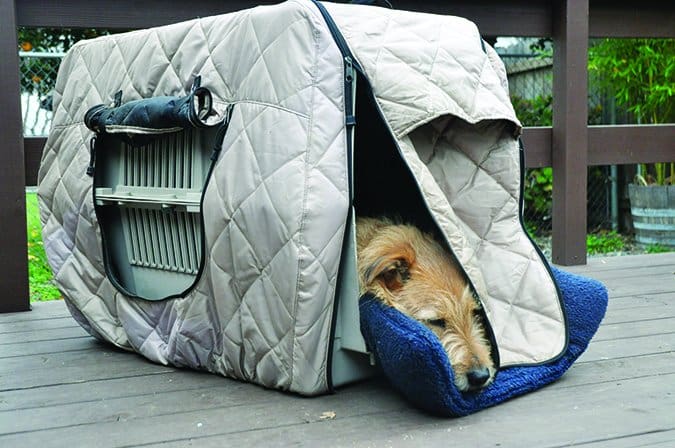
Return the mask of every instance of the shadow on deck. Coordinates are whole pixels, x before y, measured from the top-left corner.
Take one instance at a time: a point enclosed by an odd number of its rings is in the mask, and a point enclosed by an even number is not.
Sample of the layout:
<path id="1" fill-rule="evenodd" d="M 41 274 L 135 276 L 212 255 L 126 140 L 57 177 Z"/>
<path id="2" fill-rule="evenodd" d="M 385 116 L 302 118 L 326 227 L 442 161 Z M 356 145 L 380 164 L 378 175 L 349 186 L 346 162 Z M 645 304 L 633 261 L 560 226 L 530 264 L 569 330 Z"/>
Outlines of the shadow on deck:
<path id="1" fill-rule="evenodd" d="M 434 418 L 408 406 L 381 378 L 342 388 L 334 395 L 312 398 L 300 398 L 213 375 L 155 365 L 136 355 L 116 350 L 89 337 L 70 317 L 63 302 L 36 303 L 32 312 L 0 315 L 0 447 L 118 447 L 127 446 L 198 447 L 306 445 L 311 446 L 390 446 L 555 447 L 577 445 L 594 447 L 675 446 L 675 253 L 590 259 L 587 266 L 564 268 L 603 281 L 611 294 L 606 318 L 587 351 L 561 380 L 538 391 L 468 417 L 453 419 Z"/>

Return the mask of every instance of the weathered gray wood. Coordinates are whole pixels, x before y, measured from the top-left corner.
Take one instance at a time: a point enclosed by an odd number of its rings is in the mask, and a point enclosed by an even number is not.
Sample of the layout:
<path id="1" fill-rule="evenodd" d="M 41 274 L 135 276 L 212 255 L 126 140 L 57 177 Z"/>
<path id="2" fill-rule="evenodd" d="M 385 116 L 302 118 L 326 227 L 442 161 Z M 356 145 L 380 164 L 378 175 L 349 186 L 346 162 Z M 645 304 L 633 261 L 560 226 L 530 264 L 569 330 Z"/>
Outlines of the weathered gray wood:
<path id="1" fill-rule="evenodd" d="M 118 397 L 110 394 L 116 390 L 119 394 L 121 384 L 118 380 L 108 381 L 105 389 L 98 388 L 94 396 L 90 395 L 90 385 L 86 388 L 88 396 L 78 395 L 80 401 L 73 401 L 74 396 L 61 397 L 69 401 L 48 405 L 42 401 L 25 408 L 25 402 L 17 403 L 16 398 L 3 396 L 0 405 L 0 434 L 24 431 L 32 431 L 110 421 L 116 421 L 121 415 L 126 419 L 165 415 L 224 407 L 236 407 L 270 401 L 270 392 L 252 385 L 213 376 L 203 376 L 212 379 L 205 384 L 196 381 L 178 386 L 166 380 L 166 375 L 152 377 L 139 377 L 124 379 L 124 393 L 130 386 L 134 394 Z M 571 388 L 637 378 L 652 377 L 675 373 L 675 353 L 660 357 L 638 357 L 623 361 L 603 361 L 592 363 L 581 363 L 573 368 L 559 384 L 558 388 Z M 373 395 L 373 388 L 380 394 L 395 394 L 390 390 L 385 390 L 376 385 L 379 379 L 339 392 L 342 398 L 349 400 L 353 394 Z M 275 401 L 295 403 L 289 396 L 275 396 Z M 3 423 L 2 411 L 11 412 L 13 419 Z M 144 387 L 135 386 L 140 381 Z M 101 391 L 107 392 L 102 396 Z"/>
<path id="2" fill-rule="evenodd" d="M 142 393 L 129 397 L 59 405 L 57 414 L 54 408 L 46 407 L 11 411 L 13 419 L 3 419 L 0 413 L 0 435 L 26 431 L 34 431 L 97 423 L 114 422 L 122 420 L 126 421 L 161 416 L 166 416 L 219 409 L 266 406 L 278 412 L 288 406 L 294 406 L 301 402 L 309 400 L 291 396 L 279 396 L 274 400 L 275 404 L 270 404 L 270 392 L 259 387 L 231 380 L 221 379 L 220 384 L 198 389 Z M 344 393 L 344 398 L 349 399 L 357 391 L 351 390 Z"/>
<path id="3" fill-rule="evenodd" d="M 60 368 L 67 367 L 85 367 L 102 363 L 102 362 L 113 363 L 125 362 L 138 356 L 134 354 L 113 348 L 106 344 L 99 344 L 99 350 L 73 353 L 69 352 L 65 353 L 61 352 L 57 352 L 46 354 L 21 356 L 20 358 L 13 358 L 5 359 L 0 365 L 0 374 L 11 372 L 17 372 L 44 369 L 49 369 L 56 374 Z"/>
<path id="4" fill-rule="evenodd" d="M 583 273 L 595 271 L 606 283 L 610 291 L 609 309 L 600 330 L 578 362 L 554 385 L 462 419 L 439 419 L 413 409 L 380 378 L 342 388 L 337 394 L 309 399 L 285 394 L 213 375 L 156 365 L 136 355 L 118 350 L 87 337 L 49 338 L 85 333 L 77 327 L 61 327 L 65 309 L 62 301 L 40 307 L 33 320 L 0 321 L 0 383 L 0 446 L 111 446 L 194 446 L 205 447 L 298 445 L 307 446 L 441 446 L 559 447 L 582 443 L 593 447 L 674 446 L 675 440 L 675 290 L 668 284 L 671 254 L 592 263 Z M 628 289 L 631 284 L 651 284 L 660 285 L 660 292 L 636 294 Z M 324 412 L 335 412 L 335 418 L 320 418 Z M 30 337 L 32 342 L 21 341 L 21 337 Z M 43 312 L 53 316 L 42 319 Z"/>
<path id="5" fill-rule="evenodd" d="M 585 275 L 591 275 L 595 272 L 602 271 L 620 269 L 625 269 L 628 274 L 630 268 L 635 268 L 645 266 L 662 266 L 666 265 L 675 267 L 675 252 L 667 252 L 669 253 L 622 256 L 589 257 L 587 265 L 581 266 L 566 266 L 561 268 L 571 272 L 582 273 Z"/>
<path id="6" fill-rule="evenodd" d="M 648 432 L 609 440 L 602 440 L 584 445 L 585 448 L 645 448 L 649 447 L 654 448 L 671 448 L 675 443 L 675 430 L 662 430 L 664 431 Z"/>
<path id="7" fill-rule="evenodd" d="M 593 360 L 588 357 L 581 357 L 555 385 L 556 388 L 570 388 L 610 382 L 615 382 L 628 379 L 658 377 L 663 375 L 675 373 L 675 353 L 671 352 L 666 354 L 648 355 L 642 355 L 617 359 L 607 359 Z"/>
<path id="8" fill-rule="evenodd" d="M 78 327 L 78 325 L 71 317 L 63 317 L 59 318 L 54 318 L 43 320 L 34 320 L 21 322 L 7 323 L 0 324 L 0 343 L 4 343 L 4 338 L 6 334 L 19 333 L 31 333 L 36 331 L 40 331 L 48 329 L 61 329 Z"/>
<path id="9" fill-rule="evenodd" d="M 671 292 L 675 293 L 675 275 L 669 274 L 657 274 L 653 275 L 649 275 L 648 280 L 632 278 L 621 278 L 617 279 L 610 284 L 606 284 L 611 298 L 622 297 L 644 294 L 654 294 L 664 292 Z"/>
<path id="10" fill-rule="evenodd" d="M 611 307 L 615 310 L 636 308 L 645 307 L 657 307 L 657 308 L 669 306 L 673 306 L 670 300 L 673 295 L 671 291 L 654 294 L 642 295 L 623 297 L 612 298 L 611 303 Z"/>
<path id="11" fill-rule="evenodd" d="M 663 354 L 675 351 L 675 333 L 664 334 L 638 337 L 616 340 L 609 340 L 599 341 L 592 343 L 580 359 L 585 361 L 609 359 L 619 359 L 648 354 Z"/>
<path id="12" fill-rule="evenodd" d="M 137 355 L 127 353 L 124 357 L 91 356 L 93 364 L 79 363 L 71 366 L 68 356 L 62 356 L 63 361 L 61 365 L 52 364 L 43 366 L 37 365 L 30 369 L 22 369 L 18 371 L 7 370 L 0 373 L 0 393 L 10 390 L 50 386 L 64 384 L 74 384 L 140 375 L 160 374 L 173 371 L 175 368 L 155 364 L 141 358 Z M 68 353 L 63 355 L 81 356 L 81 351 Z M 2 365 L 16 360 L 17 358 L 3 359 Z M 96 355 L 96 352 L 83 352 L 89 355 Z M 47 355 L 39 355 L 48 360 Z M 85 388 L 81 393 L 87 393 Z M 27 358 L 22 356 L 22 360 Z"/>
<path id="13" fill-rule="evenodd" d="M 54 353 L 56 351 L 61 353 L 85 350 L 100 350 L 101 346 L 91 336 L 81 336 L 61 339 L 57 338 L 50 340 L 41 340 L 29 342 L 22 342 L 0 345 L 0 359 L 4 358 L 13 357 L 37 355 Z"/>
<path id="14" fill-rule="evenodd" d="M 17 332 L 0 334 L 0 350 L 6 345 L 10 345 L 44 341 L 46 342 L 81 337 L 91 337 L 84 329 L 78 326 L 71 327 L 64 327 L 28 332 Z"/>
<path id="15" fill-rule="evenodd" d="M 672 275 L 675 279 L 675 265 L 671 264 L 665 264 L 658 266 L 639 266 L 633 267 L 628 270 L 624 269 L 626 268 L 586 272 L 585 275 L 603 282 L 616 279 L 637 279 L 644 280 L 646 274 L 651 276 L 656 275 Z"/>
<path id="16" fill-rule="evenodd" d="M 49 407 L 57 408 L 61 405 L 76 403 L 87 403 L 99 400 L 103 401 L 121 398 L 139 396 L 147 394 L 168 393 L 180 390 L 191 390 L 210 387 L 221 387 L 226 382 L 237 384 L 246 384 L 207 373 L 188 370 L 169 370 L 169 371 L 151 374 L 136 372 L 114 378 L 102 379 L 94 379 L 85 382 L 66 384 L 59 384 L 0 392 L 0 411 Z"/>
<path id="17" fill-rule="evenodd" d="M 659 319 L 669 318 L 675 316 L 675 304 L 670 302 L 665 305 L 660 306 L 644 307 L 637 312 L 635 309 L 628 308 L 613 310 L 610 311 L 603 321 L 604 324 L 610 324 L 634 322 L 641 322 Z"/>
<path id="18" fill-rule="evenodd" d="M 667 318 L 642 321 L 618 323 L 603 325 L 593 339 L 596 342 L 608 340 L 618 340 L 638 337 L 653 336 L 669 333 L 675 333 L 675 317 Z"/>
<path id="19" fill-rule="evenodd" d="M 13 313 L 6 313 L 0 314 L 0 326 L 4 323 L 19 322 L 39 320 L 47 320 L 53 318 L 58 318 L 70 316 L 70 314 L 62 301 L 49 301 L 47 302 L 32 302 L 31 307 L 34 312 L 30 313 L 21 312 Z"/>
<path id="20" fill-rule="evenodd" d="M 384 388 L 376 386 L 359 394 L 353 393 L 358 388 L 351 388 L 342 394 L 313 399 L 306 399 L 290 396 L 286 399 L 242 405 L 235 408 L 217 408 L 141 418 L 99 423 L 0 436 L 0 444 L 11 446 L 30 441 L 43 447 L 56 446 L 88 446 L 107 447 L 137 445 L 170 441 L 186 443 L 191 440 L 201 447 L 207 446 L 205 437 L 220 435 L 219 446 L 226 442 L 229 446 L 275 446 L 281 444 L 301 444 L 305 446 L 348 445 L 432 446 L 448 444 L 478 446 L 499 443 L 503 446 L 548 446 L 622 437 L 639 432 L 672 429 L 675 425 L 669 412 L 675 404 L 675 393 L 664 396 L 664 390 L 674 392 L 675 374 L 661 376 L 659 381 L 627 380 L 617 384 L 593 385 L 572 393 L 552 387 L 511 401 L 500 406 L 462 419 L 436 419 L 415 411 L 395 397 L 380 392 Z M 325 421 L 320 418 L 324 412 L 336 413 L 333 420 Z M 641 398 L 657 395 L 663 399 L 648 401 Z M 637 418 L 647 412 L 650 418 Z M 565 424 L 552 424 L 564 419 Z M 543 433 L 547 439 L 542 443 Z"/>

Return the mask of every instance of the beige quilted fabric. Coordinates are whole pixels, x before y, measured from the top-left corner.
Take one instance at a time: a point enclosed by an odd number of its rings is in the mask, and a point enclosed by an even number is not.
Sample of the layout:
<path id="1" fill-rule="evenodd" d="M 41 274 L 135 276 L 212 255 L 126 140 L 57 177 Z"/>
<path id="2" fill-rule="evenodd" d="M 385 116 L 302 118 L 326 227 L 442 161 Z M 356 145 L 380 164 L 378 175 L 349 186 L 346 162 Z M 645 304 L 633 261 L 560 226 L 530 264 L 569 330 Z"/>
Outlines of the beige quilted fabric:
<path id="1" fill-rule="evenodd" d="M 343 58 L 318 8 L 309 0 L 292 0 L 281 4 L 78 43 L 63 60 L 56 86 L 53 128 L 46 145 L 39 176 L 39 194 L 45 246 L 57 282 L 75 318 L 93 335 L 161 363 L 198 368 L 272 387 L 311 395 L 328 391 L 329 345 L 336 282 L 349 203 L 346 152 Z M 462 19 L 360 6 L 326 4 L 371 82 L 380 107 L 424 193 L 428 206 L 481 296 L 497 338 L 502 365 L 544 362 L 558 355 L 566 344 L 564 320 L 553 281 L 518 220 L 519 180 L 518 146 L 514 136 L 519 124 L 510 105 L 502 65 L 489 47 L 484 52 L 476 26 Z M 92 202 L 91 179 L 85 175 L 91 134 L 83 123 L 84 111 L 97 104 L 111 102 L 116 91 L 124 91 L 124 101 L 163 95 L 185 96 L 197 74 L 219 102 L 235 105 L 232 119 L 213 173 L 206 188 L 203 211 L 207 252 L 204 273 L 187 297 L 156 302 L 127 298 L 117 291 L 104 274 L 99 231 Z"/>

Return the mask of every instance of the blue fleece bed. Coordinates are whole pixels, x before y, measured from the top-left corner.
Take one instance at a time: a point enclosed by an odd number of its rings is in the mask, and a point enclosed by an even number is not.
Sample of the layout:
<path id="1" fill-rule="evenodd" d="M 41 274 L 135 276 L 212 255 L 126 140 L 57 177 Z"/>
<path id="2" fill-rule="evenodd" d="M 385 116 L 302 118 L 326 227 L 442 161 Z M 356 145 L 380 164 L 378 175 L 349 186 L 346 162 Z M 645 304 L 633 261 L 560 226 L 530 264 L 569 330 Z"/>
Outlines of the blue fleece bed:
<path id="1" fill-rule="evenodd" d="M 584 351 L 598 328 L 606 310 L 608 298 L 606 289 L 600 282 L 552 268 L 553 274 L 559 284 L 568 321 L 569 341 L 566 351 L 556 360 L 540 366 L 513 367 L 500 370 L 493 383 L 479 393 L 461 393 L 454 386 L 454 375 L 446 354 L 436 336 L 423 325 L 392 308 L 384 305 L 372 296 L 366 295 L 360 299 L 361 329 L 368 346 L 384 374 L 395 388 L 414 405 L 429 412 L 446 416 L 464 416 L 537 389 L 560 378 L 573 363 Z"/>

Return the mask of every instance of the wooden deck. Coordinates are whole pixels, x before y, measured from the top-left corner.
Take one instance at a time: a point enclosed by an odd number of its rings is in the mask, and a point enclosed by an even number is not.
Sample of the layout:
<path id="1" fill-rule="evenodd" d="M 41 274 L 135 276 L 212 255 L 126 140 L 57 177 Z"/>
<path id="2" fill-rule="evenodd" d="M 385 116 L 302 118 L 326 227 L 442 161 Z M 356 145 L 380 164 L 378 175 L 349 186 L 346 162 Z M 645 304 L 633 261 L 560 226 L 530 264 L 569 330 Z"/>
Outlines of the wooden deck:
<path id="1" fill-rule="evenodd" d="M 667 254 L 590 259 L 587 266 L 569 269 L 603 281 L 611 291 L 609 309 L 601 329 L 582 358 L 558 383 L 465 418 L 447 419 L 432 417 L 412 408 L 380 379 L 342 388 L 336 395 L 307 399 L 211 375 L 152 364 L 137 355 L 115 350 L 90 338 L 72 320 L 62 302 L 36 303 L 32 312 L 0 315 L 0 447 L 89 447 L 156 446 L 239 447 L 293 445 L 318 446 L 378 446 L 557 447 L 573 445 L 600 447 L 675 446 L 675 253 Z"/>

